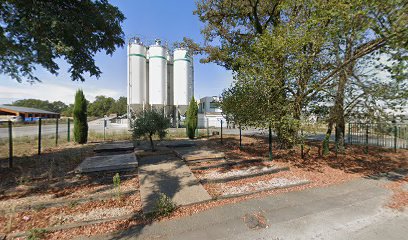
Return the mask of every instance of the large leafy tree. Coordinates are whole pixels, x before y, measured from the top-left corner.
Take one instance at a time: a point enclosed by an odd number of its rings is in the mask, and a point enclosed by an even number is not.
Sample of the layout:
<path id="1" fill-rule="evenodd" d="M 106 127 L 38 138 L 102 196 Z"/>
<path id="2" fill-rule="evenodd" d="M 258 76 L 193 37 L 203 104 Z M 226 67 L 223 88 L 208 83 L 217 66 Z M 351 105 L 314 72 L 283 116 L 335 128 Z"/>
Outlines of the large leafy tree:
<path id="1" fill-rule="evenodd" d="M 8 75 L 20 82 L 25 78 L 32 82 L 40 80 L 34 75 L 34 70 L 39 66 L 56 75 L 59 69 L 56 59 L 63 59 L 67 61 L 72 80 L 85 80 L 84 74 L 88 72 L 90 76 L 100 77 L 101 72 L 95 64 L 94 57 L 97 52 L 104 51 L 108 54 L 112 54 L 116 47 L 124 45 L 123 33 L 121 24 L 125 18 L 118 8 L 112 5 L 106 0 L 40 0 L 36 1 L 30 0 L 3 0 L 0 4 L 0 73 Z"/>
<path id="2" fill-rule="evenodd" d="M 324 100 L 334 105 L 331 112 L 330 123 L 340 126 L 344 119 L 343 105 L 344 99 L 344 90 L 348 85 L 347 80 L 360 60 L 364 59 L 379 51 L 386 51 L 399 63 L 389 69 L 396 73 L 396 80 L 401 82 L 405 75 L 400 73 L 405 66 L 406 56 L 403 50 L 407 45 L 407 30 L 404 26 L 407 22 L 407 5 L 403 0 L 381 1 L 340 1 L 330 2 L 318 0 L 292 1 L 238 0 L 209 0 L 198 3 L 196 12 L 206 25 L 203 32 L 207 42 L 203 48 L 207 55 L 204 61 L 214 62 L 234 71 L 236 80 L 233 87 L 225 93 L 225 97 L 233 98 L 236 102 L 224 98 L 224 108 L 233 106 L 235 117 L 257 126 L 272 123 L 284 124 L 290 120 L 299 121 L 303 111 L 308 109 L 309 104 Z M 288 132 L 295 137 L 297 129 L 293 129 Z M 246 92 L 253 92 L 258 96 L 247 96 Z M 283 107 L 276 108 L 275 103 L 280 103 Z M 268 117 L 263 117 L 261 113 L 267 113 Z M 334 94 L 330 99 L 329 93 Z"/>
<path id="3" fill-rule="evenodd" d="M 95 101 L 89 104 L 89 107 L 88 112 L 90 116 L 101 117 L 102 117 L 109 114 L 111 110 L 115 103 L 115 100 L 111 97 L 106 97 L 102 95 L 95 97 Z"/>
<path id="4" fill-rule="evenodd" d="M 123 115 L 127 113 L 127 98 L 125 97 L 121 97 L 115 101 L 112 105 L 110 110 L 108 111 L 111 113 L 115 113 L 119 115 L 119 116 Z"/>

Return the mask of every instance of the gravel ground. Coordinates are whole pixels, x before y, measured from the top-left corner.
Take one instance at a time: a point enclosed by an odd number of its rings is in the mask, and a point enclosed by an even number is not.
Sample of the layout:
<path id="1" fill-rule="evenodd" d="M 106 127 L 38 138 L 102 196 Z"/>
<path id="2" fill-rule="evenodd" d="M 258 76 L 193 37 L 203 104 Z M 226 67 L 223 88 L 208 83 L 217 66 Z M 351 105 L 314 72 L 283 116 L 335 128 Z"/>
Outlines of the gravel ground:
<path id="1" fill-rule="evenodd" d="M 85 221 L 96 220 L 121 216 L 132 213 L 133 212 L 131 207 L 116 207 L 118 208 L 96 209 L 95 209 L 85 213 L 74 214 L 72 215 L 60 214 L 53 217 L 52 217 L 51 221 L 59 224 L 63 224 L 73 222 Z"/>
<path id="2" fill-rule="evenodd" d="M 220 179 L 229 177 L 240 176 L 251 175 L 249 174 L 259 173 L 271 170 L 277 167 L 264 167 L 254 166 L 246 169 L 236 170 L 229 171 L 225 172 L 215 171 L 207 173 L 203 175 L 203 178 L 214 179 Z"/>
<path id="3" fill-rule="evenodd" d="M 307 182 L 307 180 L 302 180 L 292 179 L 292 180 L 285 178 L 273 178 L 273 179 L 266 181 L 260 181 L 239 186 L 229 186 L 225 184 L 219 184 L 221 189 L 222 193 L 223 196 L 228 195 L 238 194 L 259 191 L 274 187 L 284 187 L 288 185 L 296 184 L 300 183 Z"/>

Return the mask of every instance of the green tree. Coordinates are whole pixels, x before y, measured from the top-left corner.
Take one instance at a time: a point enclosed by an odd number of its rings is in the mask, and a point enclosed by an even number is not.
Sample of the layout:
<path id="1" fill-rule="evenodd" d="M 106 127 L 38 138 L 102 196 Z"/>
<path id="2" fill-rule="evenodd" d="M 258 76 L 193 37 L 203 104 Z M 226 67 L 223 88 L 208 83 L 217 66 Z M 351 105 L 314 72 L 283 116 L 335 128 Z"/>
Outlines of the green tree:
<path id="1" fill-rule="evenodd" d="M 21 83 L 23 77 L 32 82 L 40 80 L 33 73 L 37 66 L 41 66 L 56 76 L 60 68 L 55 59 L 65 59 L 70 66 L 69 70 L 72 80 L 85 80 L 83 74 L 88 73 L 92 76 L 100 77 L 101 71 L 95 64 L 94 55 L 102 50 L 111 55 L 118 46 L 124 46 L 124 36 L 121 25 L 125 18 L 118 8 L 112 5 L 106 0 L 46 0 L 42 1 L 22 0 L 6 0 L 0 2 L 0 73 L 7 75 Z"/>
<path id="2" fill-rule="evenodd" d="M 135 140 L 146 136 L 149 138 L 152 151 L 156 151 L 155 150 L 153 139 L 153 135 L 158 135 L 159 138 L 162 139 L 166 136 L 167 132 L 166 130 L 170 127 L 170 120 L 163 115 L 163 110 L 149 109 L 144 111 L 137 114 L 135 119 L 132 124 L 133 126 L 133 137 Z"/>
<path id="3" fill-rule="evenodd" d="M 68 117 L 72 117 L 73 115 L 74 104 L 69 104 L 69 105 L 61 114 L 64 116 Z"/>
<path id="4" fill-rule="evenodd" d="M 98 96 L 96 96 L 95 101 L 89 104 L 89 108 L 88 112 L 90 116 L 99 117 L 104 117 L 104 116 L 109 114 L 112 109 L 113 105 L 115 104 L 115 100 L 111 97 L 106 97 L 102 95 Z"/>
<path id="5" fill-rule="evenodd" d="M 110 110 L 109 109 L 109 113 L 115 113 L 119 115 L 117 116 L 121 116 L 127 113 L 127 98 L 125 97 L 121 97 L 113 103 Z"/>
<path id="6" fill-rule="evenodd" d="M 309 1 L 237 0 L 210 0 L 198 2 L 196 12 L 206 27 L 202 31 L 207 43 L 202 48 L 207 55 L 202 61 L 213 62 L 232 70 L 235 76 L 234 86 L 223 94 L 236 102 L 223 99 L 225 111 L 257 126 L 268 124 L 274 125 L 280 138 L 285 140 L 296 139 L 296 122 L 300 121 L 302 112 L 307 111 L 310 104 L 325 98 L 327 103 L 333 105 L 329 124 L 335 123 L 344 129 L 344 91 L 349 85 L 345 79 L 352 76 L 354 66 L 360 61 L 377 52 L 386 51 L 397 63 L 393 71 L 400 81 L 404 81 L 401 71 L 406 65 L 406 41 L 408 32 L 405 27 L 407 23 L 407 5 L 402 0 L 380 1 L 340 1 L 330 2 L 318 0 Z M 243 93 L 252 92 L 258 96 L 249 96 Z M 285 139 L 286 133 L 290 139 Z"/>
<path id="7" fill-rule="evenodd" d="M 198 107 L 197 103 L 194 98 L 193 96 L 190 102 L 188 109 L 186 113 L 186 129 L 187 135 L 190 139 L 194 139 L 195 135 L 195 132 L 197 128 L 198 122 Z"/>
<path id="8" fill-rule="evenodd" d="M 87 143 L 88 132 L 87 113 L 87 102 L 84 95 L 82 90 L 77 90 L 75 97 L 74 110 L 73 108 L 74 126 L 74 141 L 80 144 L 84 144 Z"/>

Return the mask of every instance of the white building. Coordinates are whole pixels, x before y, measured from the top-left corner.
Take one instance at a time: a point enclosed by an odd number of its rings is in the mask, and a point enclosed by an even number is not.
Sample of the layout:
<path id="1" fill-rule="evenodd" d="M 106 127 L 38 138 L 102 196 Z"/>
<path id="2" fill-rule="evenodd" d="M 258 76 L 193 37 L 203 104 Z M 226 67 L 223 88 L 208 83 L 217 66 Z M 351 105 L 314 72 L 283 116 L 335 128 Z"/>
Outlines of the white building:
<path id="1" fill-rule="evenodd" d="M 212 97 L 207 97 L 201 98 L 199 101 L 198 118 L 198 128 L 217 127 L 221 127 L 221 120 L 223 123 L 223 127 L 227 127 L 227 123 L 226 120 L 222 114 L 222 111 L 220 107 L 220 101 L 219 97 L 214 96 Z"/>

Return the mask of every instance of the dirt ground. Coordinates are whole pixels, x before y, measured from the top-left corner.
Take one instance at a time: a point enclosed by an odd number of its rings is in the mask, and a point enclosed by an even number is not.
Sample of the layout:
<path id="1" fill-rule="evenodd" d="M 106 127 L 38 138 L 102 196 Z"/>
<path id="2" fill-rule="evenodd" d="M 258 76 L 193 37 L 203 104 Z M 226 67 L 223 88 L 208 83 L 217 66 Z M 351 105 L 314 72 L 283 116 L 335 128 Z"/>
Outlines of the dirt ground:
<path id="1" fill-rule="evenodd" d="M 129 219 L 112 221 L 52 232 L 46 234 L 46 239 L 69 239 L 76 235 L 92 235 L 110 232 L 142 224 L 190 215 L 214 207 L 268 195 L 342 183 L 360 177 L 368 177 L 385 172 L 408 168 L 408 150 L 398 150 L 396 154 L 390 149 L 369 147 L 368 154 L 364 154 L 364 146 L 347 146 L 345 153 L 336 155 L 332 146 L 332 152 L 326 156 L 321 155 L 321 142 L 307 142 L 304 148 L 305 156 L 302 160 L 299 146 L 289 150 L 273 148 L 273 162 L 268 161 L 268 148 L 267 139 L 256 137 L 243 137 L 243 149 L 239 148 L 239 136 L 224 136 L 223 145 L 217 137 L 199 140 L 196 143 L 225 153 L 228 162 L 245 162 L 237 165 L 193 171 L 198 177 L 202 174 L 213 171 L 226 171 L 242 169 L 252 166 L 290 166 L 290 171 L 276 173 L 219 184 L 204 183 L 205 189 L 214 197 L 221 195 L 221 187 L 238 186 L 251 182 L 264 181 L 273 178 L 308 179 L 310 184 L 288 188 L 266 191 L 250 195 L 228 199 L 222 199 L 194 205 L 179 207 L 169 216 L 152 219 L 145 216 L 141 213 L 140 196 L 138 192 L 117 198 L 114 194 L 109 198 L 101 200 L 96 199 L 80 203 L 73 202 L 66 205 L 43 208 L 31 209 L 24 211 L 0 215 L 0 226 L 5 226 L 0 231 L 5 233 L 21 231 L 27 231 L 34 228 L 43 228 L 54 225 L 70 223 L 84 215 L 94 215 L 96 210 L 115 216 L 123 211 L 134 214 Z M 0 175 L 0 202 L 7 204 L 11 203 L 22 204 L 18 201 L 44 198 L 45 200 L 60 199 L 71 199 L 91 195 L 97 192 L 113 188 L 112 178 L 114 173 L 83 176 L 76 176 L 72 171 L 85 157 L 93 155 L 93 144 L 81 146 L 75 145 L 67 148 L 44 153 L 41 157 L 31 156 L 19 157 L 15 159 L 15 169 L 9 171 L 5 162 L 1 162 Z M 407 184 L 408 179 L 404 178 L 384 186 L 395 192 L 392 198 L 387 206 L 394 209 L 401 209 L 408 206 L 407 191 L 402 188 Z M 123 191 L 127 189 L 138 189 L 139 184 L 137 174 L 133 172 L 122 176 L 121 187 Z M 189 166 L 194 167 L 213 165 L 205 162 Z M 254 163 L 250 161 L 261 158 L 267 161 Z"/>

